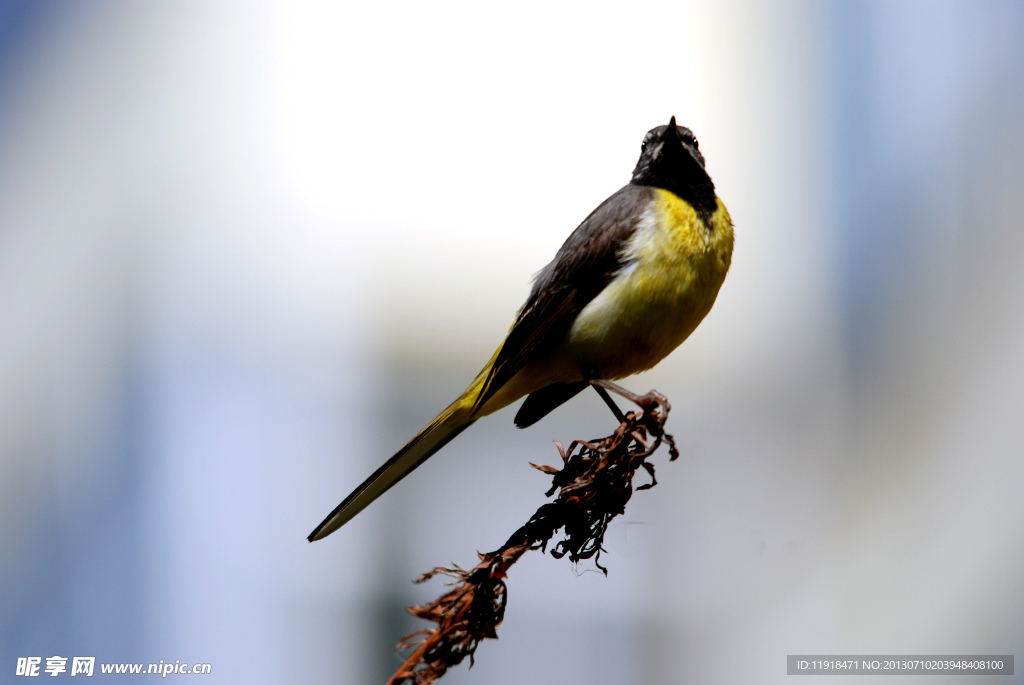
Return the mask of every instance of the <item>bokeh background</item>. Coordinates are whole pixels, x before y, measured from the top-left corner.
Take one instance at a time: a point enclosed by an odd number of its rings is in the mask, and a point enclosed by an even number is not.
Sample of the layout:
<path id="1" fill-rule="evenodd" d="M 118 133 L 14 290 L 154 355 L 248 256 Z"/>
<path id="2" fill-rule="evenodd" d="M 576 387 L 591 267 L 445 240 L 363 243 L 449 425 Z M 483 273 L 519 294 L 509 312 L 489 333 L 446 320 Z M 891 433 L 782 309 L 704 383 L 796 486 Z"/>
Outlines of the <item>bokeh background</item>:
<path id="1" fill-rule="evenodd" d="M 535 553 L 512 571 L 506 624 L 445 683 L 783 683 L 788 653 L 1001 654 L 1024 651 L 1024 3 L 951 1 L 579 3 L 145 3 L 6 0 L 0 11 L 0 671 L 12 680 L 17 656 L 92 655 L 100 662 L 208 661 L 214 683 L 381 683 L 401 662 L 391 647 L 417 625 L 402 609 L 440 594 L 442 582 L 416 587 L 409 580 L 437 564 L 473 564 L 475 551 L 493 549 L 541 503 L 548 482 L 526 464 L 558 459 L 550 440 L 605 435 L 612 423 L 596 396 L 583 395 L 527 432 L 512 427 L 513 407 L 479 423 L 336 535 L 310 546 L 304 536 L 361 480 L 463 390 L 500 341 L 537 272 L 592 208 L 628 180 L 644 132 L 674 115 L 695 131 L 738 234 L 733 267 L 713 312 L 682 349 L 629 387 L 667 393 L 682 459 L 658 461 L 659 487 L 637 495 L 606 541 L 609 576 Z"/>

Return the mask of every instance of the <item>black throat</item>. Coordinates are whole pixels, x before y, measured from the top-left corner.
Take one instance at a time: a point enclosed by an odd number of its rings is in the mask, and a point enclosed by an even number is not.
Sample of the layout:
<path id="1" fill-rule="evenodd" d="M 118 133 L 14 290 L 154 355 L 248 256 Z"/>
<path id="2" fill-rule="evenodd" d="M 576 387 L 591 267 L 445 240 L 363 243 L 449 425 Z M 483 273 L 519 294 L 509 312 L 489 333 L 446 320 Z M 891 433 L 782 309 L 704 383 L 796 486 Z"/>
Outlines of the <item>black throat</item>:
<path id="1" fill-rule="evenodd" d="M 635 177 L 631 180 L 631 184 L 658 187 L 670 191 L 692 206 L 709 229 L 711 225 L 711 217 L 717 209 L 717 203 L 714 185 L 707 173 L 694 162 L 699 173 L 638 179 Z"/>

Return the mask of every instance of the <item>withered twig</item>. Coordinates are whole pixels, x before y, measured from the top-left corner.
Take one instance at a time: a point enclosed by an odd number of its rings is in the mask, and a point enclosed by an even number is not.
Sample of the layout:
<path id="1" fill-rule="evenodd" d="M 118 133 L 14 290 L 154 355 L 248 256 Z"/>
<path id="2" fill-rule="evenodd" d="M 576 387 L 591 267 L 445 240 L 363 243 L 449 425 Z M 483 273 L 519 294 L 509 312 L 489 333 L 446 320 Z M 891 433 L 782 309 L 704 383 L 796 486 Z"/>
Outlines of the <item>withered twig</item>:
<path id="1" fill-rule="evenodd" d="M 604 535 L 611 520 L 622 512 L 633 492 L 632 478 L 640 467 L 651 476 L 651 482 L 635 488 L 640 491 L 655 486 L 654 467 L 647 460 L 664 441 L 669 445 L 670 461 L 679 457 L 672 436 L 663 432 L 670 406 L 665 397 L 653 390 L 642 397 L 609 382 L 596 380 L 592 384 L 615 412 L 618 408 L 605 391 L 610 390 L 638 404 L 640 412 L 617 413 L 622 421 L 613 434 L 595 441 L 573 440 L 567 451 L 561 443 L 555 442 L 564 465 L 560 468 L 530 464 L 553 478 L 547 497 L 559 492 L 554 501 L 542 505 L 526 524 L 513 533 L 502 547 L 492 553 L 478 554 L 481 562 L 471 570 L 438 567 L 416 579 L 417 584 L 440 574 L 457 579 L 452 589 L 430 604 L 409 608 L 411 615 L 436 623 L 436 628 L 408 634 L 398 647 L 415 649 L 389 681 L 389 685 L 424 685 L 435 682 L 451 667 L 469 657 L 472 665 L 476 648 L 484 638 L 497 639 L 496 627 L 502 622 L 507 599 L 506 573 L 527 550 L 545 549 L 560 528 L 565 536 L 550 551 L 556 559 L 567 555 L 572 562 L 593 558 L 596 566 L 607 574 L 599 562 Z"/>

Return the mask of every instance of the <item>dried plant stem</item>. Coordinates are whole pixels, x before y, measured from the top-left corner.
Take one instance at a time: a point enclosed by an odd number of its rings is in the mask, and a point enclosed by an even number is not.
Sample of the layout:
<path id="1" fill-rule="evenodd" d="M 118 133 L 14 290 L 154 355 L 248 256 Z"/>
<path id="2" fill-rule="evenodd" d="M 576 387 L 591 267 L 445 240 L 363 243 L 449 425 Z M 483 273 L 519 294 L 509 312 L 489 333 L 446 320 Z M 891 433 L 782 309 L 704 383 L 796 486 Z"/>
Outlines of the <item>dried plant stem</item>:
<path id="1" fill-rule="evenodd" d="M 621 422 L 613 434 L 598 440 L 572 442 L 567 451 L 561 443 L 555 442 L 563 462 L 562 468 L 531 465 L 553 477 L 547 497 L 559 492 L 554 501 L 545 504 L 496 551 L 479 555 L 480 563 L 471 570 L 437 567 L 416 579 L 417 584 L 440 574 L 457 579 L 454 587 L 432 603 L 408 609 L 412 615 L 436 623 L 436 628 L 418 631 L 405 637 L 398 648 L 414 650 L 390 680 L 388 685 L 426 685 L 439 679 L 448 669 L 469 657 L 472 664 L 477 646 L 485 638 L 497 639 L 496 629 L 503 619 L 507 599 L 506 572 L 524 553 L 532 549 L 544 550 L 560 528 L 564 536 L 550 551 L 556 559 L 567 555 L 572 562 L 593 558 L 596 566 L 607 574 L 599 562 L 604 535 L 611 520 L 622 512 L 632 493 L 632 478 L 641 467 L 651 476 L 651 482 L 635 489 L 642 490 L 655 486 L 654 467 L 647 460 L 664 441 L 669 445 L 670 461 L 679 457 L 672 437 L 663 431 L 670 407 L 666 398 L 653 390 L 642 397 L 606 381 L 594 380 L 592 384 Z M 642 411 L 622 414 L 606 392 L 610 390 L 637 404 Z"/>

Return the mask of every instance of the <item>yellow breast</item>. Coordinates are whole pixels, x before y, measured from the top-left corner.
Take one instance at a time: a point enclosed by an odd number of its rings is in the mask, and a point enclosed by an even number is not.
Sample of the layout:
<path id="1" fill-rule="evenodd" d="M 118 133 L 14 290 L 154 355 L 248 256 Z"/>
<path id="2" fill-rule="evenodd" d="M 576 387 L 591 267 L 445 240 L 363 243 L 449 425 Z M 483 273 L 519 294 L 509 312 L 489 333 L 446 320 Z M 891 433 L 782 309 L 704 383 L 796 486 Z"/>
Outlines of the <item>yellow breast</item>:
<path id="1" fill-rule="evenodd" d="M 585 367 L 593 367 L 604 378 L 617 379 L 651 368 L 685 340 L 709 312 L 716 298 L 730 265 L 734 240 L 731 219 L 721 200 L 707 226 L 688 203 L 669 191 L 655 188 L 655 200 L 650 204 L 623 252 L 626 264 L 603 291 L 580 312 L 568 335 L 565 352 Z"/>

